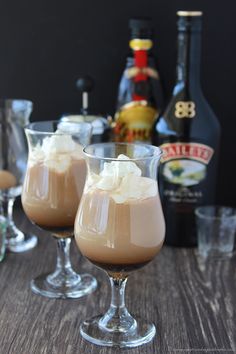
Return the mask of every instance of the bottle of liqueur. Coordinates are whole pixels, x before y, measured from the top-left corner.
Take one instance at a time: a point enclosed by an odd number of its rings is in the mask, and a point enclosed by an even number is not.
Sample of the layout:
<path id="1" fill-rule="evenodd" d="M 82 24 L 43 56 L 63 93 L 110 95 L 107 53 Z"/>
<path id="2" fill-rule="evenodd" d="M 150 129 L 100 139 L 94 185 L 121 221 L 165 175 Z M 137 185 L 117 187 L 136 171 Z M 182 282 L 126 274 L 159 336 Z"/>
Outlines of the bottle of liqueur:
<path id="1" fill-rule="evenodd" d="M 159 176 L 160 190 L 166 222 L 166 243 L 173 246 L 186 247 L 196 246 L 196 235 L 194 209 L 200 205 L 213 203 L 215 190 L 220 133 L 220 127 L 216 117 L 203 95 L 200 84 L 200 65 L 201 27 L 202 11 L 178 11 L 178 45 L 177 78 L 170 101 L 164 112 L 159 118 L 154 126 L 153 133 L 153 143 L 162 147 L 164 153 Z"/>
<path id="2" fill-rule="evenodd" d="M 128 142 L 137 141 L 151 141 L 151 132 L 153 124 L 157 117 L 161 106 L 163 98 L 161 85 L 158 72 L 155 67 L 154 57 L 152 56 L 151 49 L 153 45 L 151 24 L 149 19 L 130 19 L 129 24 L 131 35 L 129 44 L 131 52 L 127 59 L 127 63 L 119 85 L 118 93 L 117 108 L 115 116 L 116 125 L 115 126 L 115 140 Z"/>

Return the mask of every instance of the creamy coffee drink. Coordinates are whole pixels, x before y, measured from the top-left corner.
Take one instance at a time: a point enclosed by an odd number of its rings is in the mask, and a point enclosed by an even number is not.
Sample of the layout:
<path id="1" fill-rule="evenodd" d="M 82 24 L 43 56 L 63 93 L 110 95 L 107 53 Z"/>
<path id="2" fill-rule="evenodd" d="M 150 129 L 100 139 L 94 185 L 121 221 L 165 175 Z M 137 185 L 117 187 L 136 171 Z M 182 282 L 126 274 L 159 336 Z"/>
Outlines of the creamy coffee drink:
<path id="1" fill-rule="evenodd" d="M 23 208 L 29 219 L 41 227 L 49 229 L 62 229 L 58 236 L 60 237 L 72 235 L 62 231 L 73 226 L 80 199 L 82 195 L 86 174 L 86 166 L 85 161 L 82 156 L 82 147 L 78 144 L 74 142 L 70 136 L 56 135 L 44 138 L 42 146 L 37 146 L 29 154 L 28 166 L 23 187 L 22 200 Z"/>
<path id="2" fill-rule="evenodd" d="M 75 236 L 77 244 L 83 255 L 93 262 L 109 271 L 117 272 L 122 271 L 128 271 L 141 266 L 150 261 L 161 249 L 164 239 L 165 225 L 158 192 L 157 187 L 157 182 L 153 179 L 141 176 L 141 171 L 135 163 L 131 162 L 126 162 L 112 161 L 114 162 L 104 164 L 104 170 L 98 175 L 90 175 L 86 185 L 84 194 L 81 201 L 75 223 Z M 125 156 L 121 155 L 119 159 L 129 159 Z"/>

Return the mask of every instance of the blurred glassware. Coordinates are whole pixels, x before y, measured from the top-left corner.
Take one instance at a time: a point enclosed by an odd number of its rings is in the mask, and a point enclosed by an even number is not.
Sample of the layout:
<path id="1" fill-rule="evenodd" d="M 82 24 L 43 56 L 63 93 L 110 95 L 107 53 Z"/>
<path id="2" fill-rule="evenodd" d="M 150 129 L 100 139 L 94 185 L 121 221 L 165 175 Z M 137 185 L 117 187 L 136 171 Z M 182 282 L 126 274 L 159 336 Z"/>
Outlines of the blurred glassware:
<path id="1" fill-rule="evenodd" d="M 234 248 L 236 225 L 236 209 L 230 207 L 216 206 L 202 206 L 195 209 L 197 227 L 198 245 L 198 254 L 204 258 L 212 257 L 217 258 L 222 258 L 231 257 Z"/>
<path id="2" fill-rule="evenodd" d="M 111 138 L 113 121 L 112 116 L 108 115 L 94 114 L 90 112 L 89 107 L 89 95 L 94 87 L 94 80 L 90 76 L 86 75 L 78 79 L 76 83 L 76 87 L 79 91 L 82 96 L 82 106 L 79 113 L 69 113 L 65 114 L 61 117 L 61 121 L 66 122 L 75 122 L 73 123 L 87 122 L 91 123 L 93 129 L 92 134 L 91 143 L 106 142 L 111 140 Z"/>
<path id="3" fill-rule="evenodd" d="M 100 115 L 90 114 L 66 114 L 61 117 L 61 121 L 64 122 L 71 122 L 76 123 L 87 122 L 91 123 L 92 127 L 92 136 L 91 141 L 92 143 L 107 142 L 111 140 L 112 126 L 112 117 L 110 116 L 104 117 Z"/>
<path id="4" fill-rule="evenodd" d="M 0 192 L 1 214 L 5 216 L 7 220 L 6 241 L 6 246 L 9 251 L 19 253 L 31 249 L 37 245 L 37 238 L 35 235 L 25 234 L 17 228 L 13 220 L 13 207 L 15 198 L 21 194 L 22 186 L 26 169 L 27 157 L 28 152 L 25 134 L 23 129 L 25 125 L 29 123 L 29 117 L 33 108 L 33 104 L 30 100 L 14 99 L 0 99 Z"/>
<path id="5" fill-rule="evenodd" d="M 6 247 L 6 236 L 7 222 L 6 218 L 0 215 L 0 262 L 4 259 Z"/>

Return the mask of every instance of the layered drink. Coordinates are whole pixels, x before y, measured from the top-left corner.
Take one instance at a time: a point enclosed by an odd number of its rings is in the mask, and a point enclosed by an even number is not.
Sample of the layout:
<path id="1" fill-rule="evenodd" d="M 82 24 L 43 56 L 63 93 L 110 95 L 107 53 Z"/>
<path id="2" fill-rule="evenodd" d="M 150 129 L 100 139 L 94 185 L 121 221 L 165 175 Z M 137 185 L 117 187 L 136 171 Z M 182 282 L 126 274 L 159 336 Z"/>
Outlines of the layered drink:
<path id="1" fill-rule="evenodd" d="M 128 272 L 142 266 L 152 260 L 155 255 L 159 252 L 163 244 L 165 228 L 164 220 L 160 202 L 157 184 L 156 180 L 141 175 L 141 170 L 135 163 L 130 161 L 125 155 L 120 155 L 116 161 L 109 162 L 105 162 L 103 170 L 98 174 L 90 173 L 79 208 L 75 223 L 75 236 L 77 244 L 83 255 L 87 257 L 90 261 L 110 272 Z"/>
<path id="2" fill-rule="evenodd" d="M 82 146 L 75 142 L 70 135 L 55 134 L 44 138 L 42 144 L 39 144 L 32 148 L 29 154 L 28 165 L 23 188 L 22 198 L 22 202 L 24 210 L 29 219 L 42 228 L 51 230 L 55 236 L 62 237 L 70 237 L 72 232 L 77 209 L 82 195 L 86 174 L 86 166 L 82 151 Z"/>

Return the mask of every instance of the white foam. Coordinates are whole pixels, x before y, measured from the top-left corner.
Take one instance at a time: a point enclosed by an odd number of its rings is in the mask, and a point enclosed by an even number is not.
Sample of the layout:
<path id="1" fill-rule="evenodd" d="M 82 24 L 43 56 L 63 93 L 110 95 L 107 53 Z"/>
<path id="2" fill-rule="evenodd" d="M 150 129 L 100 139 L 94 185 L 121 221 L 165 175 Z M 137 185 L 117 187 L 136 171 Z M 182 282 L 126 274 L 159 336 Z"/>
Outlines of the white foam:
<path id="1" fill-rule="evenodd" d="M 67 171 L 71 164 L 71 157 L 65 154 L 61 155 L 58 155 L 56 159 L 45 159 L 44 164 L 47 168 L 55 170 L 59 173 L 64 173 Z"/>
<path id="2" fill-rule="evenodd" d="M 132 174 L 137 176 L 141 176 L 141 169 L 133 162 L 126 162 L 126 161 L 131 160 L 126 155 L 120 154 L 117 159 L 117 161 L 113 161 L 109 163 L 104 163 L 104 167 L 103 171 L 101 171 L 100 175 L 103 176 L 110 176 L 123 177 L 127 175 L 128 174 Z M 126 160 L 124 161 L 120 161 L 118 160 Z"/>
<path id="3" fill-rule="evenodd" d="M 89 188 L 96 189 L 96 188 L 104 191 L 108 191 L 113 199 L 117 203 L 123 203 L 128 200 L 137 199 L 143 199 L 155 196 L 157 193 L 157 182 L 150 178 L 141 176 L 142 172 L 140 168 L 132 161 L 128 162 L 129 158 L 125 155 L 119 155 L 117 160 L 126 160 L 124 161 L 116 161 L 108 162 L 104 163 L 104 168 L 99 175 L 91 174 L 88 182 Z"/>
<path id="4" fill-rule="evenodd" d="M 54 135 L 45 137 L 41 145 L 39 143 L 34 147 L 30 153 L 29 158 L 29 162 L 31 165 L 39 162 L 43 162 L 45 166 L 51 169 L 55 170 L 59 173 L 65 172 L 69 167 L 71 163 L 71 159 L 83 159 L 83 147 L 79 144 L 74 141 L 70 135 L 63 134 L 62 135 L 60 131 L 56 131 Z"/>
<path id="5" fill-rule="evenodd" d="M 156 181 L 155 181 L 150 178 L 139 176 L 132 175 L 128 175 L 123 178 L 122 179 L 119 188 L 119 194 L 123 196 L 127 199 L 136 199 L 151 197 L 155 196 L 157 193 L 157 185 Z"/>
<path id="6" fill-rule="evenodd" d="M 64 135 L 54 134 L 56 135 L 49 136 L 44 138 L 41 149 L 45 154 L 45 156 L 56 154 L 66 153 L 74 151 L 76 145 L 75 143 L 69 135 Z"/>

